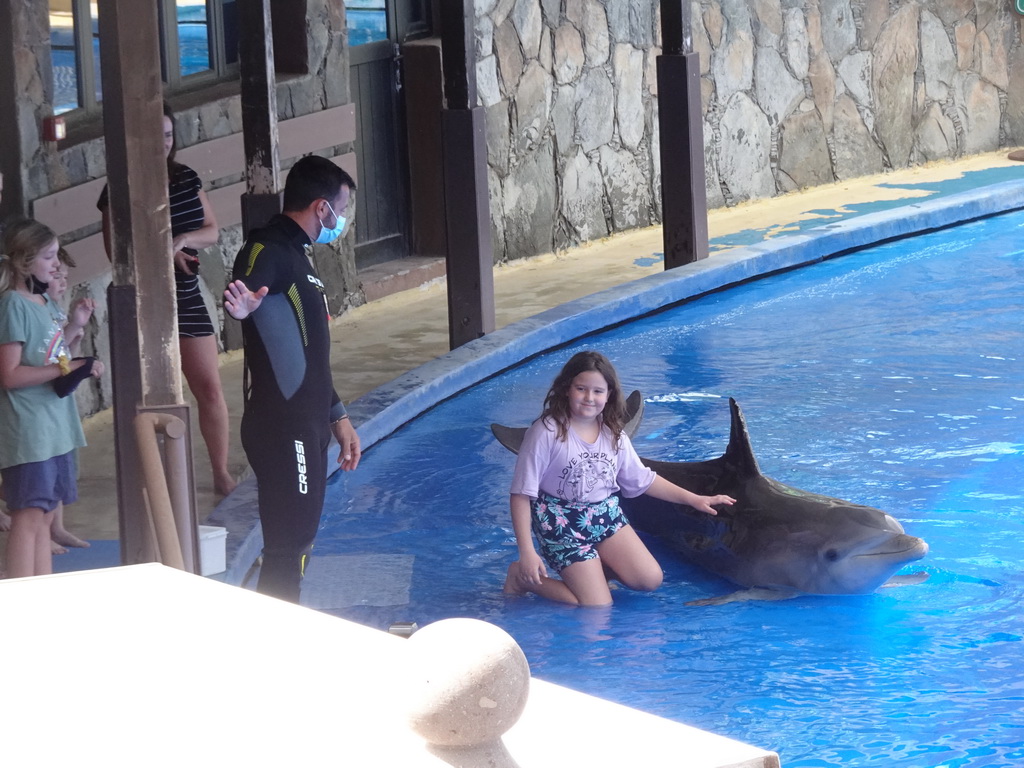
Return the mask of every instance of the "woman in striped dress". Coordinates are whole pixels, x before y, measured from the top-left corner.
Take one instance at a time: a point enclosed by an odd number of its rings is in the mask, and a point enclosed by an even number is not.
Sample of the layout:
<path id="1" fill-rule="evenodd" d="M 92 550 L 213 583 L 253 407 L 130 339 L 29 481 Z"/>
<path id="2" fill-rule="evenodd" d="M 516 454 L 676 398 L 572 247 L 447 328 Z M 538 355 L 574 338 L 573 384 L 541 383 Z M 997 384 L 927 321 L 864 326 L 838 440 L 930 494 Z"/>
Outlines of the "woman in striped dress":
<path id="1" fill-rule="evenodd" d="M 198 174 L 191 168 L 175 161 L 175 118 L 169 106 L 164 103 L 163 134 L 168 170 L 172 244 L 175 272 L 180 355 L 183 373 L 197 404 L 199 426 L 209 454 L 215 492 L 226 496 L 237 484 L 228 469 L 229 428 L 228 411 L 219 374 L 218 347 L 214 327 L 200 291 L 198 274 L 199 264 L 198 251 L 218 243 L 219 228 Z M 106 188 L 97 203 L 103 214 L 103 229 L 109 256 L 109 220 Z"/>

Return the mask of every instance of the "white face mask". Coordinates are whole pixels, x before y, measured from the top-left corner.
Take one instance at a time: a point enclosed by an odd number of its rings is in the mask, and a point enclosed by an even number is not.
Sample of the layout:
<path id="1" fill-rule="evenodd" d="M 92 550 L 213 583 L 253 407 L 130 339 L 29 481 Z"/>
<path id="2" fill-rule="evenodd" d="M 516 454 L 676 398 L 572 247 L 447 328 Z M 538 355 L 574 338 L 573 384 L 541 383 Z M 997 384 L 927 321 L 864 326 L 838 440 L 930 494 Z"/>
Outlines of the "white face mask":
<path id="1" fill-rule="evenodd" d="M 340 236 L 346 223 L 346 219 L 336 214 L 329 202 L 325 200 L 331 212 L 336 217 L 336 223 L 333 229 L 328 229 L 318 217 L 321 226 L 321 230 L 315 241 L 320 244 L 327 244 L 332 242 Z"/>

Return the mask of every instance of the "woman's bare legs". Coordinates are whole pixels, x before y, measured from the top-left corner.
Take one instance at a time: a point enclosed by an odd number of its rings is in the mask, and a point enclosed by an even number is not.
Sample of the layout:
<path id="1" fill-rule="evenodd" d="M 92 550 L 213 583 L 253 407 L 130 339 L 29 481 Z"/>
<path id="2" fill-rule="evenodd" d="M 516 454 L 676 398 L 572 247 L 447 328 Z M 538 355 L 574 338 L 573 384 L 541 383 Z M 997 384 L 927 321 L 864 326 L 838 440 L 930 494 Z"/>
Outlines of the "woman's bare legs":
<path id="1" fill-rule="evenodd" d="M 199 337 L 180 337 L 179 342 L 183 373 L 197 404 L 200 431 L 206 444 L 211 464 L 215 491 L 221 495 L 227 495 L 235 488 L 236 482 L 228 469 L 229 433 L 228 411 L 220 379 L 216 336 Z"/>

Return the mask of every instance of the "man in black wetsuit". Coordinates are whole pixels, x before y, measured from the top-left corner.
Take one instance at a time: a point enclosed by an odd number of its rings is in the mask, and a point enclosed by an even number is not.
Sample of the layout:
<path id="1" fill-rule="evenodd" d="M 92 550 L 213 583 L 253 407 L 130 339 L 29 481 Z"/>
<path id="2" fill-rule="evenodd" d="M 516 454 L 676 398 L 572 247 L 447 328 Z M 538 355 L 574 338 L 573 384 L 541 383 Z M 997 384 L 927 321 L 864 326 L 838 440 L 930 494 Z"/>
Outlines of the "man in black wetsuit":
<path id="1" fill-rule="evenodd" d="M 263 228 L 252 231 L 235 260 L 232 280 L 225 292 L 225 310 L 242 322 L 246 377 L 245 402 L 241 430 L 243 448 L 257 480 L 259 510 L 264 539 L 263 561 L 257 591 L 298 603 L 300 579 L 320 522 L 327 474 L 327 450 L 332 434 L 342 448 L 338 460 L 343 470 L 356 469 L 361 455 L 359 439 L 333 386 L 330 367 L 329 318 L 325 290 L 308 255 L 313 242 L 329 243 L 338 237 L 346 224 L 342 214 L 355 187 L 350 175 L 323 157 L 307 156 L 296 163 L 287 176 L 282 211 Z"/>

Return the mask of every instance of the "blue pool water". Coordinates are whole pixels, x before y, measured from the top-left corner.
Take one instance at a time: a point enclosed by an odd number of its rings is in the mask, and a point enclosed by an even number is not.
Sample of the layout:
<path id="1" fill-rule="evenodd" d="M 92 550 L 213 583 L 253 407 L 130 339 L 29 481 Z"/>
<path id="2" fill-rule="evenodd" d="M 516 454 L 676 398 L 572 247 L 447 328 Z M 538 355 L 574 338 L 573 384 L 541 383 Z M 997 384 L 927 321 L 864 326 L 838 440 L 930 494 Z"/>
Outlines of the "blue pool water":
<path id="1" fill-rule="evenodd" d="M 881 246 L 721 292 L 552 351 L 443 403 L 370 450 L 357 473 L 334 476 L 312 565 L 343 555 L 365 555 L 411 564 L 407 601 L 372 600 L 331 611 L 380 628 L 396 621 L 471 616 L 491 621 L 511 633 L 526 652 L 535 676 L 780 752 L 786 766 L 986 767 L 1024 765 L 1024 620 L 1021 616 L 1024 514 L 1024 213 L 1016 213 Z M 641 455 L 664 460 L 708 459 L 723 452 L 729 429 L 728 396 L 742 405 L 763 472 L 787 484 L 886 509 L 932 547 L 926 559 L 904 570 L 930 573 L 924 584 L 853 597 L 801 597 L 790 601 L 689 608 L 686 600 L 731 592 L 732 586 L 680 561 L 656 540 L 648 541 L 666 571 L 665 587 L 651 595 L 618 591 L 610 610 L 583 610 L 499 594 L 505 570 L 515 553 L 506 495 L 515 458 L 492 440 L 489 423 L 526 424 L 537 415 L 551 378 L 574 350 L 600 348 L 616 363 L 626 389 L 639 388 L 648 401 L 636 444 Z"/>

